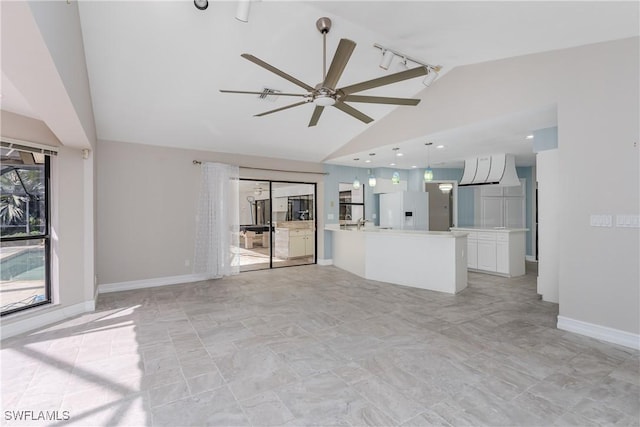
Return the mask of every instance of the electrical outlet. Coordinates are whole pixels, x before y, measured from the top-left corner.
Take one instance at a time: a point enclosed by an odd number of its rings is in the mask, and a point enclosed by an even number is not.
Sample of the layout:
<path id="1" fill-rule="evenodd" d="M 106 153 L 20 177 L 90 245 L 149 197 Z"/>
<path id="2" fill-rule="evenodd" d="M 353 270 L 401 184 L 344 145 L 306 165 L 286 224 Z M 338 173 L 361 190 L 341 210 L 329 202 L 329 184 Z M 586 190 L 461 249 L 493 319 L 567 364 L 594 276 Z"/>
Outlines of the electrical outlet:
<path id="1" fill-rule="evenodd" d="M 185 267 L 189 267 L 190 265 L 190 260 L 188 259 L 186 259 L 184 263 L 185 265 Z"/>
<path id="2" fill-rule="evenodd" d="M 334 220 L 334 215 L 333 213 L 329 213 L 327 216 L 327 219 L 330 220 Z"/>

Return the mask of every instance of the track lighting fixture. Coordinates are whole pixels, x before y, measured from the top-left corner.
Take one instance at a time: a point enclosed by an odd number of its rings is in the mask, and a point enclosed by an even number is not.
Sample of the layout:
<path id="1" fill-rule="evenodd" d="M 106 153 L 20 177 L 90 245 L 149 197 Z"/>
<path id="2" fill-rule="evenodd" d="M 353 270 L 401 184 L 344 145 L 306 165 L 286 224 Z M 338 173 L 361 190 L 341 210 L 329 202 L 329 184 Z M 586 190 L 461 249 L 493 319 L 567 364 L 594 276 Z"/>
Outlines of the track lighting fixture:
<path id="1" fill-rule="evenodd" d="M 236 19 L 242 22 L 248 22 L 251 5 L 251 0 L 239 0 L 238 3 L 236 14 Z"/>
<path id="2" fill-rule="evenodd" d="M 390 66 L 394 56 L 393 52 L 389 50 L 385 50 L 384 49 L 382 58 L 379 67 L 385 70 L 388 70 L 389 66 Z"/>
<path id="3" fill-rule="evenodd" d="M 434 82 L 438 75 L 437 71 L 435 71 L 435 69 L 428 68 L 428 73 L 425 77 L 423 81 L 423 84 L 428 87 Z"/>
<path id="4" fill-rule="evenodd" d="M 208 0 L 194 0 L 194 4 L 196 8 L 200 10 L 204 10 L 207 9 L 209 4 Z"/>
<path id="5" fill-rule="evenodd" d="M 435 66 L 415 59 L 395 50 L 387 48 L 376 43 L 374 47 L 381 50 L 383 55 L 380 64 L 380 68 L 387 70 L 391 64 L 394 56 L 398 56 L 402 59 L 402 63 L 405 68 L 409 68 L 409 62 L 411 62 L 426 68 L 428 72 L 423 82 L 427 86 L 431 85 L 438 75 L 438 72 L 443 68 L 439 65 Z"/>

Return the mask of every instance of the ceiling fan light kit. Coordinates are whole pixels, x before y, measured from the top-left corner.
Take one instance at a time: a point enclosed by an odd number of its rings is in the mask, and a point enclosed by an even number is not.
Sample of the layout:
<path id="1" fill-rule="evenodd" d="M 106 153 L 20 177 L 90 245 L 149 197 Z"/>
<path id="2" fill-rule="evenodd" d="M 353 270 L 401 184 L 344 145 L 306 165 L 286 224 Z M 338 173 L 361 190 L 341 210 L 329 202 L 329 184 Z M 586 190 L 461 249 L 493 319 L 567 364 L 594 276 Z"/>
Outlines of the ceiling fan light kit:
<path id="1" fill-rule="evenodd" d="M 316 27 L 323 37 L 323 81 L 314 86 L 305 83 L 258 58 L 250 54 L 244 53 L 240 56 L 306 90 L 307 94 L 287 93 L 278 93 L 279 96 L 303 97 L 301 101 L 255 115 L 259 117 L 313 102 L 315 107 L 308 125 L 309 127 L 317 125 L 324 108 L 332 106 L 365 123 L 370 123 L 373 119 L 350 105 L 346 102 L 399 105 L 416 106 L 421 99 L 353 95 L 359 92 L 426 75 L 433 69 L 440 68 L 427 65 L 407 57 L 411 62 L 415 62 L 421 66 L 382 77 L 342 87 L 337 87 L 340 78 L 357 44 L 349 39 L 341 39 L 327 71 L 326 64 L 326 36 L 331 28 L 331 20 L 326 17 L 320 17 L 316 23 Z M 224 93 L 253 94 L 259 95 L 263 92 L 228 90 L 219 90 Z M 391 58 L 399 53 L 391 50 Z"/>

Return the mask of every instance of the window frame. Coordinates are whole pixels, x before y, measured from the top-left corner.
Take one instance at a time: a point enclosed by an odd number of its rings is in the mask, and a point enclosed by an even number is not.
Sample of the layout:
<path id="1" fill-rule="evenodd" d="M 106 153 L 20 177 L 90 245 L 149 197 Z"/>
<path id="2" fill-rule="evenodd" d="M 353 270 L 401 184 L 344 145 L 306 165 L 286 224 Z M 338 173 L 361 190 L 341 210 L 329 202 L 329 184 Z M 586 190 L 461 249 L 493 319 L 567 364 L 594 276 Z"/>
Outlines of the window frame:
<path id="1" fill-rule="evenodd" d="M 50 181 L 51 177 L 51 156 L 47 152 L 44 157 L 44 205 L 45 225 L 43 234 L 23 236 L 0 236 L 0 242 L 11 242 L 35 240 L 43 240 L 44 244 L 44 281 L 45 299 L 24 306 L 2 311 L 0 311 L 0 317 L 2 317 L 38 307 L 44 306 L 52 303 L 51 269 L 52 271 L 51 260 L 51 185 Z M 8 148 L 3 144 L 3 148 Z M 30 152 L 26 150 L 19 150 L 22 151 Z"/>

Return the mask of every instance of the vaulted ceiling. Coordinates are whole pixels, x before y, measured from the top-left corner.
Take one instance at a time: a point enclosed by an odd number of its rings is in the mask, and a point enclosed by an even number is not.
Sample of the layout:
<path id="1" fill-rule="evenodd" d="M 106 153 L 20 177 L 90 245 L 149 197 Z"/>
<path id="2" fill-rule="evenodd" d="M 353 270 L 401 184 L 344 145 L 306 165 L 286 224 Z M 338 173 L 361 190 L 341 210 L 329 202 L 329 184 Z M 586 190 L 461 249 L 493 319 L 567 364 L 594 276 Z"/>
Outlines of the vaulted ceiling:
<path id="1" fill-rule="evenodd" d="M 378 67 L 382 52 L 373 46 L 375 42 L 427 63 L 443 66 L 441 76 L 459 66 L 638 35 L 638 2 L 552 2 L 318 1 L 253 1 L 248 23 L 235 20 L 237 1 L 211 1 L 206 11 L 196 9 L 192 1 L 84 1 L 79 3 L 81 24 L 98 139 L 321 162 L 367 128 L 384 125 L 384 116 L 396 108 L 413 108 L 366 104 L 351 104 L 375 120 L 368 125 L 334 108 L 326 108 L 317 126 L 307 127 L 314 105 L 303 105 L 259 118 L 253 115 L 281 107 L 299 100 L 282 96 L 266 101 L 256 96 L 219 93 L 220 89 L 259 91 L 268 88 L 286 92 L 304 93 L 301 88 L 239 56 L 248 52 L 314 87 L 322 78 L 322 37 L 314 25 L 318 17 L 327 16 L 334 22 L 326 41 L 329 63 L 341 37 L 358 43 L 339 83 L 340 87 L 403 70 L 398 60 L 386 71 Z M 554 125 L 553 110 L 548 109 L 504 118 L 470 129 L 453 129 L 450 138 L 461 140 L 461 149 L 451 153 L 449 161 L 458 161 L 473 152 L 470 134 L 480 133 L 485 144 L 497 140 L 506 151 L 514 138 L 536 126 Z M 428 98 L 430 89 L 424 86 L 420 77 L 361 93 L 369 95 Z M 3 108 L 29 111 L 3 75 Z M 418 145 L 415 141 L 388 141 L 393 144 Z"/>

